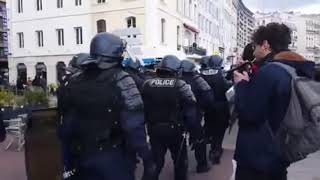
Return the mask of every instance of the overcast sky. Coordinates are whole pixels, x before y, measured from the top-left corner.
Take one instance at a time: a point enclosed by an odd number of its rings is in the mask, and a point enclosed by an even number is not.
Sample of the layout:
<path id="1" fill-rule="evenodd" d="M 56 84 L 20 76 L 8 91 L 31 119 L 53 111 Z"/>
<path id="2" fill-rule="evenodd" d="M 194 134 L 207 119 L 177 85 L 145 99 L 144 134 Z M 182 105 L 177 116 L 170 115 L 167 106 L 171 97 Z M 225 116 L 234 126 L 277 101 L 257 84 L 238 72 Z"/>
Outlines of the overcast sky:
<path id="1" fill-rule="evenodd" d="M 258 10 L 266 12 L 279 10 L 278 11 L 282 10 L 289 11 L 287 10 L 299 11 L 303 13 L 309 13 L 307 14 L 314 13 L 319 13 L 320 15 L 320 0 L 243 0 L 244 4 L 251 10 L 254 12 Z"/>

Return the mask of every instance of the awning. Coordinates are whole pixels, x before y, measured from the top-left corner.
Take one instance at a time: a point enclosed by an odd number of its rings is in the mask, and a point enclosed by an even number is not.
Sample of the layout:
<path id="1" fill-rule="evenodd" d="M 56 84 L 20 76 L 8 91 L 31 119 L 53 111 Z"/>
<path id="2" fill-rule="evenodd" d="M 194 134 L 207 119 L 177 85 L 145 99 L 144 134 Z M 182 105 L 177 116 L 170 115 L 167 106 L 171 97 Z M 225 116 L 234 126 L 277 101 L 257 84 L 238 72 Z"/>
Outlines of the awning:
<path id="1" fill-rule="evenodd" d="M 196 33 L 197 33 L 201 32 L 196 28 L 192 26 L 185 23 L 183 24 L 185 28 L 190 30 Z"/>

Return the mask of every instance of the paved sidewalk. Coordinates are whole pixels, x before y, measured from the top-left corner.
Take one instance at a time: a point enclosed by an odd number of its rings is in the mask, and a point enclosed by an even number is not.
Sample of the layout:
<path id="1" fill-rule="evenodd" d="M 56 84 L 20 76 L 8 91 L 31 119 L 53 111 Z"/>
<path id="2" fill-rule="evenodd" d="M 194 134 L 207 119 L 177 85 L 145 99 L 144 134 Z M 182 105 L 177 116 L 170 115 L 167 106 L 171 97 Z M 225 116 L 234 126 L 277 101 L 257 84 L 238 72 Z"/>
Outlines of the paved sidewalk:
<path id="1" fill-rule="evenodd" d="M 320 151 L 318 152 L 313 154 L 308 156 L 308 158 L 304 160 L 291 165 L 288 170 L 288 180 L 320 180 L 320 168 L 319 170 L 320 164 Z"/>
<path id="2" fill-rule="evenodd" d="M 235 127 L 230 136 L 227 132 L 223 145 L 224 149 L 225 148 L 221 164 L 218 166 L 213 166 L 210 172 L 202 174 L 195 173 L 196 165 L 193 152 L 189 152 L 189 180 L 229 180 L 232 173 L 232 161 L 237 131 L 237 127 Z M 0 180 L 27 180 L 26 175 L 24 163 L 24 152 L 18 152 L 15 150 L 15 146 L 11 147 L 9 151 L 4 151 L 4 146 L 8 142 L 3 142 L 5 143 L 0 144 Z M 319 167 L 320 163 L 320 151 L 316 153 L 311 155 L 306 159 L 295 164 L 291 165 L 289 169 L 288 180 L 320 180 L 320 171 Z M 173 167 L 169 152 L 168 151 L 166 159 L 166 163 L 162 173 L 160 177 L 161 180 L 173 180 Z M 143 169 L 140 164 L 137 169 L 137 177 L 141 177 Z"/>

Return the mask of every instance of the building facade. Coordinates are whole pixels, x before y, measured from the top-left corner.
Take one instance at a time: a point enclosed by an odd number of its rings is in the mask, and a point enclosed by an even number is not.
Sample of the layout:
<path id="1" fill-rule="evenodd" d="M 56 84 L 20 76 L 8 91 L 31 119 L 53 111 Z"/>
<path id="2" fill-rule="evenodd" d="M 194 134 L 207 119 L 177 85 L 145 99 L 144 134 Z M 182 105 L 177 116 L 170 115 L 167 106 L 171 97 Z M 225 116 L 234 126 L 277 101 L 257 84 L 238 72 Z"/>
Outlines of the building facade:
<path id="1" fill-rule="evenodd" d="M 249 43 L 251 42 L 251 38 L 254 31 L 255 23 L 254 14 L 243 4 L 242 0 L 236 0 L 235 2 L 237 5 L 238 14 L 237 29 L 237 47 L 239 48 L 239 52 L 242 52 L 243 48 Z"/>
<path id="2" fill-rule="evenodd" d="M 235 52 L 237 48 L 237 9 L 236 5 L 233 0 L 222 0 L 222 4 L 220 16 L 220 26 L 221 24 L 220 30 L 221 34 L 219 50 L 224 58 L 224 59 L 228 59 L 233 56 L 235 56 Z"/>
<path id="3" fill-rule="evenodd" d="M 320 62 L 320 15 L 304 15 L 299 13 L 289 12 L 273 12 L 269 13 L 255 13 L 256 21 L 256 27 L 262 25 L 266 25 L 271 22 L 275 22 L 282 23 L 286 24 L 292 31 L 292 42 L 289 47 L 293 51 L 302 54 L 306 59 L 318 62 Z"/>
<path id="4" fill-rule="evenodd" d="M 198 26 L 200 30 L 199 37 L 197 41 L 198 45 L 203 48 L 207 50 L 207 55 L 211 55 L 216 51 L 218 51 L 219 43 L 220 30 L 219 25 L 219 16 L 220 0 L 198 0 L 199 11 L 198 18 Z"/>
<path id="5" fill-rule="evenodd" d="M 195 54 L 204 55 L 212 53 L 218 38 L 216 32 L 219 28 L 216 21 L 211 19 L 212 16 L 217 16 L 215 12 L 208 7 L 205 12 L 202 11 L 205 6 L 201 4 L 205 1 L 193 0 L 132 0 L 128 1 L 116 0 L 43 0 L 12 0 L 7 3 L 9 20 L 9 73 L 10 83 L 15 83 L 18 78 L 23 78 L 26 82 L 28 78 L 33 79 L 37 73 L 43 74 L 49 84 L 58 82 L 61 75 L 60 70 L 68 64 L 73 55 L 82 52 L 88 52 L 91 38 L 97 33 L 102 32 L 114 32 L 115 30 L 129 28 L 138 28 L 141 34 L 130 37 L 140 39 L 144 56 L 153 57 L 161 57 L 167 54 L 174 54 L 182 58 L 186 58 L 186 54 Z M 213 6 L 215 0 L 211 0 L 211 6 Z M 202 18 L 202 15 L 207 17 L 207 19 Z"/>
<path id="6" fill-rule="evenodd" d="M 8 39 L 7 30 L 8 32 L 7 23 L 7 16 L 6 1 L 4 0 L 0 0 L 0 75 L 1 75 L 7 72 L 8 66 L 8 58 L 7 60 L 8 52 Z"/>

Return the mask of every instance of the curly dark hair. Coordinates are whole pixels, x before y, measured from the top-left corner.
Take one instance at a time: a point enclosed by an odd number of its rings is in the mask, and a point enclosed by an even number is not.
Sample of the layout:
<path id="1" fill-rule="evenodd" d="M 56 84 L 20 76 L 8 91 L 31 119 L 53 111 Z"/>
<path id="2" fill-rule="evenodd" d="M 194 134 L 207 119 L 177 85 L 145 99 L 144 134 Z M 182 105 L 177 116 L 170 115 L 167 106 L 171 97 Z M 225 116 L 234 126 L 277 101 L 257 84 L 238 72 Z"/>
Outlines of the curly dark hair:
<path id="1" fill-rule="evenodd" d="M 292 31 L 287 25 L 283 24 L 276 23 L 272 22 L 274 23 L 270 23 L 265 26 L 260 26 L 254 33 L 252 37 L 252 40 L 255 44 L 262 45 L 264 40 L 267 40 L 271 47 L 272 51 L 276 53 L 284 50 L 288 50 L 289 43 L 290 45 L 291 43 L 291 37 Z"/>

